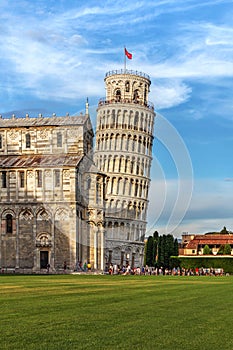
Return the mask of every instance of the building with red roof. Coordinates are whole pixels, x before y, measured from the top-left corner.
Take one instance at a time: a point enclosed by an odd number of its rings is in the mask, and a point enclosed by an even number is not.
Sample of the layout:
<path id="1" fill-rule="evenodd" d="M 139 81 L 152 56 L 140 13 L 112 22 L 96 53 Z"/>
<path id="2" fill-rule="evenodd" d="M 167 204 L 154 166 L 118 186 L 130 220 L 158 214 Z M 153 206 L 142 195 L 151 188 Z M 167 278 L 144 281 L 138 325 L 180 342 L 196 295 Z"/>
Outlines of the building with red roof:
<path id="1" fill-rule="evenodd" d="M 179 250 L 179 255 L 188 256 L 192 256 L 203 255 L 203 251 L 206 244 L 210 248 L 213 255 L 217 255 L 219 252 L 220 248 L 224 247 L 228 243 L 231 247 L 231 255 L 233 255 L 233 233 L 207 233 L 205 234 L 186 234 L 182 235 L 182 242 L 181 247 Z"/>

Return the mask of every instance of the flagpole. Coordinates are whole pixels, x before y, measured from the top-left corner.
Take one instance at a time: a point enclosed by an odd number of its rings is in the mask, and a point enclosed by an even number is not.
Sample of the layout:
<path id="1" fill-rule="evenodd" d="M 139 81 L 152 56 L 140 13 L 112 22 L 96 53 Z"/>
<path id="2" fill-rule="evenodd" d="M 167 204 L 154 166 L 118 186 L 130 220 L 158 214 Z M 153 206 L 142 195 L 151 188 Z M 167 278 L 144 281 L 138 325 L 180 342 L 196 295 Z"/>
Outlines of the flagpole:
<path id="1" fill-rule="evenodd" d="M 124 73 L 126 73 L 126 59 L 125 50 L 125 46 L 124 48 Z"/>

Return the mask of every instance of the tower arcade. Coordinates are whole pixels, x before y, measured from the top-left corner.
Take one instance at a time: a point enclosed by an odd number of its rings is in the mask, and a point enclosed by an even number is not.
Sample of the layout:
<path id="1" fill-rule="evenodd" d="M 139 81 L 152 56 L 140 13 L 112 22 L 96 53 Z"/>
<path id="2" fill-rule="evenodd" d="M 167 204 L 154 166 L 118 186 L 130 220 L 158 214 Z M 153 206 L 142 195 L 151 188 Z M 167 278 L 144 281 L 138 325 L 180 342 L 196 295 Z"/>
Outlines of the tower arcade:
<path id="1" fill-rule="evenodd" d="M 148 203 L 148 192 L 150 181 L 150 170 L 152 158 L 153 131 L 155 114 L 153 104 L 148 101 L 151 82 L 149 76 L 141 72 L 128 70 L 116 70 L 107 73 L 105 77 L 106 97 L 100 99 L 97 111 L 97 120 L 96 143 L 94 159 L 99 170 L 107 175 L 106 182 L 106 208 L 105 215 L 106 225 L 105 256 L 106 262 L 132 266 L 143 265 L 144 240 L 146 228 L 146 219 Z"/>

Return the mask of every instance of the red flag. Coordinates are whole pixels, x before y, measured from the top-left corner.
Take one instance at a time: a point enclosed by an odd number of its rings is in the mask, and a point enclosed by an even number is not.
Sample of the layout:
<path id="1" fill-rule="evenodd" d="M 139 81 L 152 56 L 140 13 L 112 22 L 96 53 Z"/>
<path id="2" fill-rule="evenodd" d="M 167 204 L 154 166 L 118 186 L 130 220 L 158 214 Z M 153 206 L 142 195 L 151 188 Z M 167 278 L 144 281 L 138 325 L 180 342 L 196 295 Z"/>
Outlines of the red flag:
<path id="1" fill-rule="evenodd" d="M 132 59 L 132 54 L 128 52 L 126 48 L 125 49 L 125 55 L 126 55 L 128 59 Z"/>

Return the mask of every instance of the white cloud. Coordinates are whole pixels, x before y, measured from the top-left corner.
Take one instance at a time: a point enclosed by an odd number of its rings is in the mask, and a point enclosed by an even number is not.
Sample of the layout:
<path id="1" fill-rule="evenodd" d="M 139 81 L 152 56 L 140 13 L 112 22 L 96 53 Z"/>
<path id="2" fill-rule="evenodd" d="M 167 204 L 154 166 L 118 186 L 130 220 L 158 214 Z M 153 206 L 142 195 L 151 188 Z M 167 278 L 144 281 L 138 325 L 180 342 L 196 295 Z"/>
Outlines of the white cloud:
<path id="1" fill-rule="evenodd" d="M 173 107 L 183 103 L 187 101 L 189 98 L 192 91 L 191 87 L 187 86 L 188 85 L 180 81 L 174 80 L 166 80 L 164 81 L 155 82 L 155 86 L 153 88 L 152 86 L 151 97 L 150 97 L 154 102 L 155 100 L 156 109 L 161 109 Z"/>
<path id="2" fill-rule="evenodd" d="M 172 212 L 173 206 L 175 202 L 178 179 L 172 179 L 168 181 L 153 179 L 150 194 L 150 202 L 148 216 L 148 234 L 151 234 L 154 230 L 158 230 L 161 234 L 169 232 L 169 228 L 172 228 L 172 233 L 178 237 L 181 236 L 181 232 L 201 233 L 220 230 L 225 225 L 229 230 L 233 230 L 233 220 L 232 197 L 233 185 L 232 181 L 217 180 L 211 179 L 194 179 L 194 190 L 190 204 L 185 213 L 183 220 L 175 227 L 171 221 L 170 227 L 166 226 L 169 222 Z M 176 206 L 177 215 L 180 215 L 179 211 L 183 207 Z"/>
<path id="3" fill-rule="evenodd" d="M 103 91 L 103 77 L 108 65 L 112 67 L 114 59 L 107 61 L 112 54 L 116 59 L 114 64 L 118 67 L 120 54 L 119 44 L 111 47 L 116 38 L 125 36 L 125 27 L 135 31 L 135 27 L 128 22 L 137 21 L 137 33 L 144 28 L 143 22 L 147 22 L 148 28 L 156 29 L 153 20 L 163 12 L 187 10 L 198 5 L 194 2 L 188 0 L 185 7 L 183 1 L 170 1 L 151 2 L 137 1 L 133 4 L 120 1 L 113 5 L 108 1 L 100 6 L 96 6 L 94 2 L 78 5 L 69 10 L 62 11 L 57 8 L 52 9 L 44 2 L 39 14 L 37 5 L 23 6 L 24 2 L 18 2 L 18 12 L 10 11 L 6 4 L 2 3 L 2 16 L 4 20 L 4 28 L 0 41 L 3 61 L 7 61 L 9 78 L 14 76 L 14 85 L 31 89 L 38 98 L 73 99 L 84 96 L 100 96 L 99 91 Z M 163 57 L 163 64 L 156 61 L 161 58 L 155 54 L 160 40 L 156 35 L 152 41 L 144 43 L 134 39 L 132 44 L 135 52 L 132 68 L 142 67 L 145 72 L 149 72 L 154 82 L 151 97 L 156 103 L 157 108 L 169 108 L 187 102 L 193 90 L 185 81 L 185 79 L 222 76 L 233 76 L 232 52 L 227 53 L 226 49 L 232 48 L 232 26 L 217 26 L 211 23 L 190 23 L 180 24 L 175 31 L 172 45 L 177 49 L 168 57 Z M 203 2 L 200 6 L 206 6 L 208 2 Z M 140 9 L 142 16 L 137 16 Z M 101 46 L 104 41 L 107 47 Z M 106 36 L 98 34 L 106 32 Z M 100 39 L 101 45 L 96 45 Z M 212 4 L 219 3 L 213 0 Z"/>

